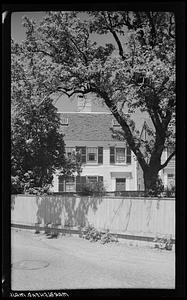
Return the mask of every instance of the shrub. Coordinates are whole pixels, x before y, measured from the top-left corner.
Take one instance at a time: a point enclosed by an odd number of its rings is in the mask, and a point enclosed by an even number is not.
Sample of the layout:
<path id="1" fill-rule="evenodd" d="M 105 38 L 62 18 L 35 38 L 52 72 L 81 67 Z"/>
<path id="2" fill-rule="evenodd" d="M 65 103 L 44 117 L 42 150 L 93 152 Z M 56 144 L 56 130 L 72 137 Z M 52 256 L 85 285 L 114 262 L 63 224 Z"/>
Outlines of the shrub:
<path id="1" fill-rule="evenodd" d="M 102 235 L 101 239 L 101 243 L 103 244 L 113 242 L 118 242 L 118 241 L 117 237 L 112 235 L 108 230 L 107 232 Z"/>
<path id="2" fill-rule="evenodd" d="M 79 237 L 81 237 L 91 241 L 91 242 L 95 241 L 101 241 L 102 245 L 103 244 L 111 242 L 116 242 L 118 241 L 116 237 L 114 237 L 111 233 L 110 234 L 108 229 L 106 233 L 99 231 L 91 225 L 89 225 L 85 227 L 81 229 L 80 228 L 80 232 Z"/>
<path id="3" fill-rule="evenodd" d="M 104 182 L 100 182 L 90 183 L 88 182 L 82 185 L 80 190 L 81 194 L 90 196 L 94 195 L 92 196 L 102 196 L 104 195 L 106 191 L 104 186 L 103 183 Z"/>
<path id="4" fill-rule="evenodd" d="M 162 236 L 156 236 L 154 240 L 153 240 L 155 243 L 155 248 L 158 248 L 162 250 L 164 249 L 167 250 L 172 250 L 173 243 L 172 238 L 172 236 L 170 235 L 164 235 Z"/>
<path id="5" fill-rule="evenodd" d="M 151 188 L 146 192 L 145 191 L 145 196 L 150 197 L 159 197 L 163 196 L 164 188 L 164 186 L 160 177 L 158 177 L 156 182 L 155 185 L 151 186 L 153 187 Z"/>
<path id="6" fill-rule="evenodd" d="M 164 192 L 164 196 L 167 197 L 175 197 L 175 186 L 172 185 L 172 186 L 165 188 Z"/>

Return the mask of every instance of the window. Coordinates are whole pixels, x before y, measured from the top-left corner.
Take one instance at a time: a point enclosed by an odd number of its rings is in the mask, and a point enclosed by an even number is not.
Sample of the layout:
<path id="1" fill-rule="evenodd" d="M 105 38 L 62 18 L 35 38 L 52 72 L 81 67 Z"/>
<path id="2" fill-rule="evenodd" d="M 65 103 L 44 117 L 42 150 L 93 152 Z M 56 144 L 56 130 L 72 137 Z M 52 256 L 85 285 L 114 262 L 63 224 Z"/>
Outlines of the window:
<path id="1" fill-rule="evenodd" d="M 66 126 L 68 125 L 68 118 L 63 117 L 62 119 L 61 117 L 61 125 Z"/>
<path id="2" fill-rule="evenodd" d="M 112 125 L 114 126 L 118 126 L 119 128 L 120 125 L 116 119 L 112 119 Z"/>
<path id="3" fill-rule="evenodd" d="M 116 148 L 116 162 L 119 163 L 125 163 L 125 148 Z"/>
<path id="4" fill-rule="evenodd" d="M 116 178 L 116 191 L 125 191 L 126 189 L 126 178 Z"/>
<path id="5" fill-rule="evenodd" d="M 96 183 L 97 181 L 97 176 L 88 176 L 87 178 L 89 183 Z"/>
<path id="6" fill-rule="evenodd" d="M 103 176 L 77 176 L 76 179 L 76 191 L 79 192 L 80 192 L 83 185 L 87 183 L 91 183 L 102 182 L 103 184 Z"/>
<path id="7" fill-rule="evenodd" d="M 97 160 L 97 148 L 94 147 L 90 148 L 91 147 L 87 148 L 87 161 L 90 162 L 96 162 Z"/>
<path id="8" fill-rule="evenodd" d="M 127 148 L 120 148 L 110 147 L 110 162 L 111 164 L 118 163 L 122 163 L 131 164 L 131 151 L 129 147 L 127 145 Z"/>
<path id="9" fill-rule="evenodd" d="M 174 174 L 169 174 L 167 175 L 168 179 L 173 179 L 174 178 Z"/>
<path id="10" fill-rule="evenodd" d="M 70 177 L 66 179 L 65 182 L 65 191 L 68 192 L 74 192 L 75 190 L 75 178 L 74 177 Z"/>

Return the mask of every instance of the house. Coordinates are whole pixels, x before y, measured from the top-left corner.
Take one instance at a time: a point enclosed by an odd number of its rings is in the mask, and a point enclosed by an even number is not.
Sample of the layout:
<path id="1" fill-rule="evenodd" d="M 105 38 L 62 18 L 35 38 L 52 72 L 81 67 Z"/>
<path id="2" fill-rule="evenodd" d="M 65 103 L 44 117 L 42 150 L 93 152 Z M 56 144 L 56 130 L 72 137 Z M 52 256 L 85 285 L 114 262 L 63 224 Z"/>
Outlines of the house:
<path id="1" fill-rule="evenodd" d="M 56 192 L 70 191 L 72 192 L 79 191 L 82 183 L 89 182 L 95 182 L 102 181 L 106 190 L 110 192 L 116 191 L 137 190 L 137 162 L 133 154 L 125 142 L 117 140 L 113 134 L 111 128 L 119 128 L 119 125 L 110 112 L 104 109 L 95 112 L 89 100 L 84 106 L 82 100 L 78 101 L 77 111 L 73 111 L 60 113 L 61 121 L 62 125 L 61 129 L 64 135 L 64 139 L 66 146 L 66 154 L 69 155 L 75 151 L 79 151 L 82 163 L 82 171 L 80 176 L 75 176 L 65 182 L 58 172 L 55 174 L 53 182 L 53 191 Z"/>
<path id="2" fill-rule="evenodd" d="M 175 157 L 174 155 L 165 168 L 159 171 L 159 175 L 163 183 L 164 187 L 168 187 L 169 188 L 173 186 L 175 186 Z M 145 119 L 143 125 L 140 135 L 140 136 L 144 141 L 152 139 L 151 138 L 151 133 L 154 132 L 154 127 L 152 122 L 151 119 Z M 143 172 L 138 162 L 137 164 L 137 180 L 138 190 L 143 190 L 144 188 L 143 176 Z M 173 147 L 168 147 L 166 148 L 165 148 L 162 154 L 161 161 L 162 164 L 166 161 L 170 154 L 174 151 Z"/>

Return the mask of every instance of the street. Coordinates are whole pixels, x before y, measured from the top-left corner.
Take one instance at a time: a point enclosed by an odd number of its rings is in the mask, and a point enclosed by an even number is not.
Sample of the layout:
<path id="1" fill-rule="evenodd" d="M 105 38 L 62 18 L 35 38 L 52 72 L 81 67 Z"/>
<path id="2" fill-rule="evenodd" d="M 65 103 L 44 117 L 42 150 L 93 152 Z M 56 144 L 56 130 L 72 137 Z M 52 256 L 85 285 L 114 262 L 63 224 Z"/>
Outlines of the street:
<path id="1" fill-rule="evenodd" d="M 12 290 L 48 290 L 59 289 L 64 290 L 68 289 L 127 288 L 164 288 L 171 289 L 175 288 L 175 254 L 174 250 L 170 251 L 154 249 L 149 246 L 139 246 L 134 243 L 133 246 L 129 246 L 129 242 L 122 242 L 103 245 L 98 242 L 92 242 L 82 239 L 77 236 L 60 236 L 56 239 L 49 239 L 44 233 L 36 234 L 32 231 L 12 229 L 12 242 L 11 246 L 12 260 L 12 270 L 11 274 L 12 278 L 11 282 L 12 286 Z"/>

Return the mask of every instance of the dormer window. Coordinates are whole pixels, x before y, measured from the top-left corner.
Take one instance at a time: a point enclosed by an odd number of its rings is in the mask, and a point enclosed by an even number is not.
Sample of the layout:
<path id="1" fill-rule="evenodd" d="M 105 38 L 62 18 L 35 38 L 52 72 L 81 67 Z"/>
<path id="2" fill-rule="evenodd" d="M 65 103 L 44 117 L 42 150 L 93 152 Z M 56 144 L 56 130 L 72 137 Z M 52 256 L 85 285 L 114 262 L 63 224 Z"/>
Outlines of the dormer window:
<path id="1" fill-rule="evenodd" d="M 117 126 L 119 127 L 120 125 L 116 119 L 112 119 L 112 126 L 118 127 Z"/>
<path id="2" fill-rule="evenodd" d="M 63 117 L 61 120 L 61 125 L 66 126 L 68 125 L 68 118 Z"/>

